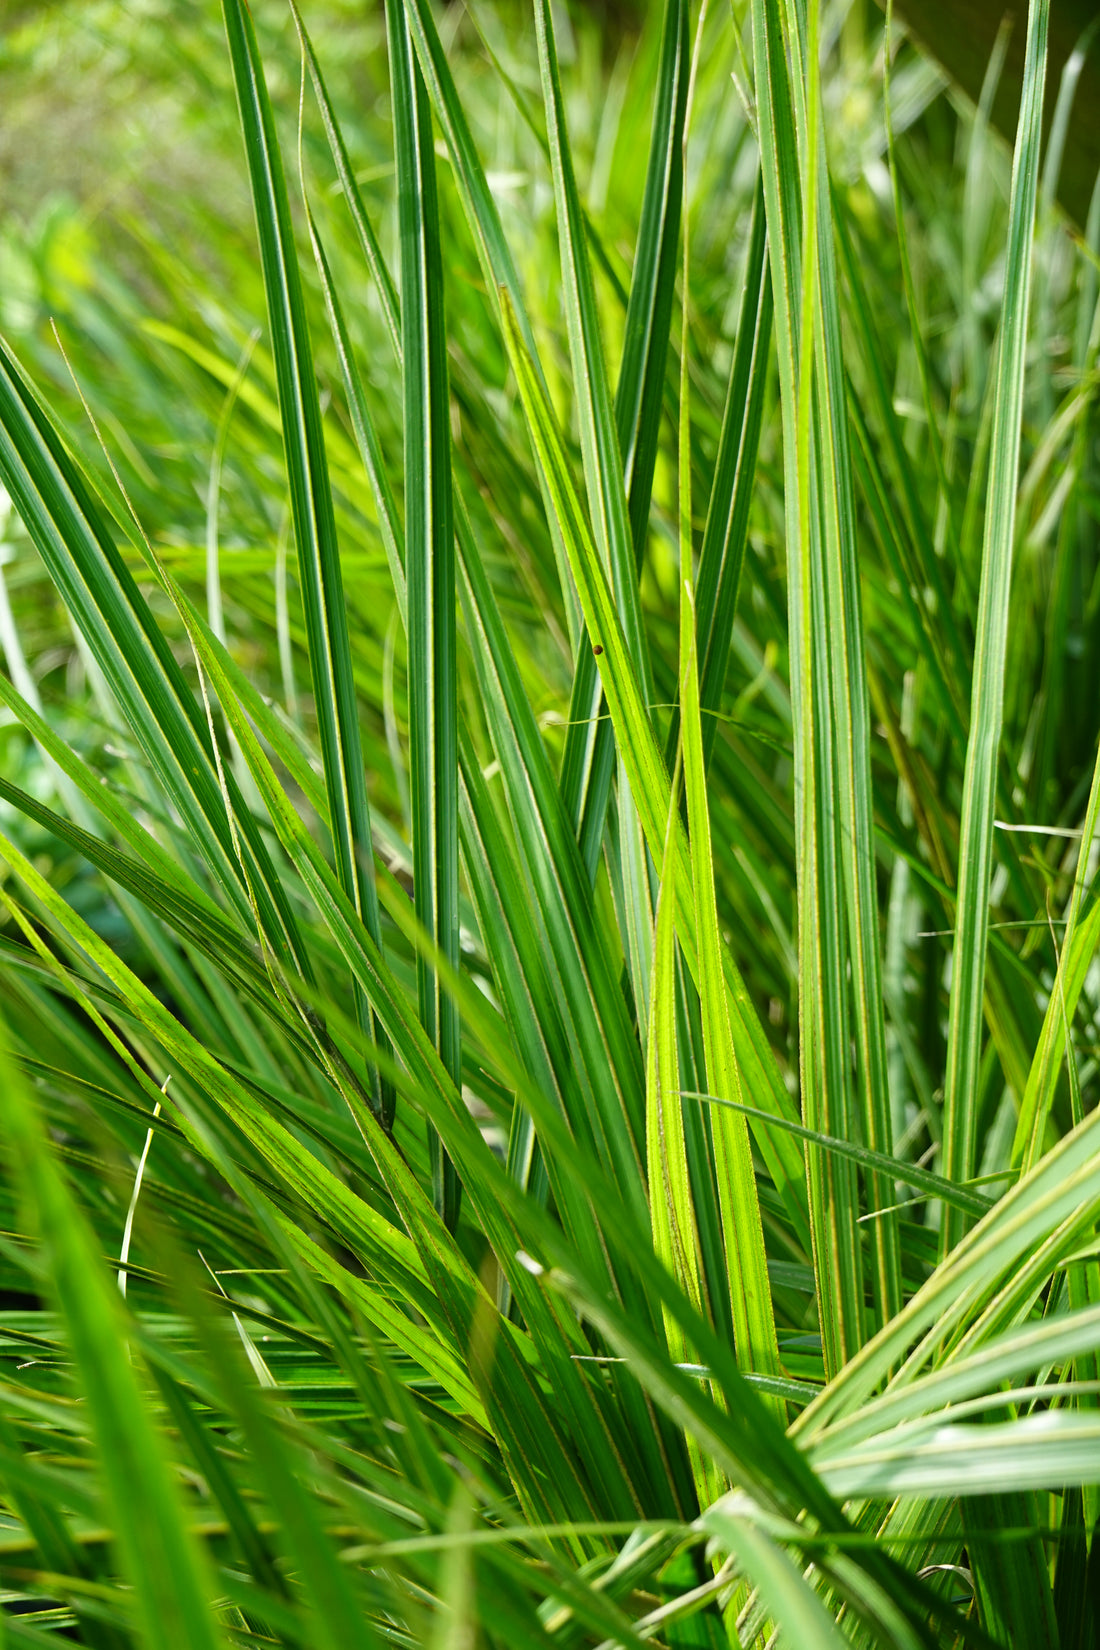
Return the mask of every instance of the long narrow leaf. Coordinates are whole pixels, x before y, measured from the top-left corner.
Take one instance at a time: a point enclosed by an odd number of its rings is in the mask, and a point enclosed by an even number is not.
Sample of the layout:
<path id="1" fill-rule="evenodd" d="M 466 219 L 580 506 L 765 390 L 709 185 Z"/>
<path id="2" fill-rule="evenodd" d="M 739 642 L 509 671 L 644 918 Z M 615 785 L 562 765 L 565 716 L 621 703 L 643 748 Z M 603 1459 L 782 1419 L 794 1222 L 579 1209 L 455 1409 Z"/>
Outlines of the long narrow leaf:
<path id="1" fill-rule="evenodd" d="M 224 12 L 258 230 L 276 375 L 314 697 L 336 859 L 340 878 L 376 941 L 381 937 L 373 873 L 373 848 L 334 508 L 310 342 L 284 176 L 272 112 L 250 15 L 240 0 L 225 0 Z M 392 1117 L 393 1095 L 379 1084 L 376 1099 L 383 1116 Z M 364 1004 L 360 1004 L 365 1028 L 372 1025 Z"/>
<path id="2" fill-rule="evenodd" d="M 119 1295 L 100 1260 L 98 1245 L 54 1161 L 41 1120 L 6 1052 L 0 1053 L 8 1139 L 42 1246 L 47 1275 L 63 1312 L 82 1379 L 123 1560 L 135 1595 L 146 1643 L 164 1650 L 214 1650 L 224 1642 L 214 1622 L 212 1580 L 188 1525 L 180 1491 L 127 1349 L 127 1327 Z"/>
<path id="3" fill-rule="evenodd" d="M 458 823 L 455 554 L 450 453 L 450 417 L 434 151 L 430 106 L 400 0 L 390 0 L 387 8 L 400 214 L 404 383 L 405 491 L 411 774 L 415 908 L 420 921 L 453 966 L 458 963 Z M 423 956 L 418 961 L 418 987 L 421 1019 L 456 1083 L 461 1081 L 460 1029 L 456 1009 Z M 460 1188 L 452 1166 L 433 1139 L 433 1176 L 437 1205 L 451 1230 L 457 1224 Z"/>
<path id="4" fill-rule="evenodd" d="M 966 1179 L 973 1173 L 982 1014 L 992 870 L 994 800 L 1003 711 L 1004 680 L 1031 273 L 1031 242 L 1038 180 L 1049 0 L 1032 0 L 1029 9 L 1024 83 L 1014 163 L 1000 345 L 997 355 L 993 442 L 987 500 L 969 738 L 966 760 L 960 840 L 958 911 L 954 941 L 944 1107 L 943 1171 L 949 1179 Z M 957 1212 L 945 1211 L 942 1239 L 945 1250 L 958 1240 L 966 1225 Z"/>

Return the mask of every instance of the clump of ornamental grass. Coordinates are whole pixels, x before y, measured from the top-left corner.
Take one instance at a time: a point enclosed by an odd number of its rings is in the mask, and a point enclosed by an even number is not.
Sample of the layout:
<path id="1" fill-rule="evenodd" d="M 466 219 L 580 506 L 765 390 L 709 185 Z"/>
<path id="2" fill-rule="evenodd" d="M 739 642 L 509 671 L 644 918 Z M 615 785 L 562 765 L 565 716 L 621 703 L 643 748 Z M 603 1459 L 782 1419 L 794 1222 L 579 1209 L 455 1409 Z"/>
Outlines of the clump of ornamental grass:
<path id="1" fill-rule="evenodd" d="M 0 366 L 3 515 L 0 1003 L 5 1027 L 0 1433 L 0 1622 L 14 1645 L 311 1647 L 1090 1644 L 1093 1531 L 1100 1509 L 1096 899 L 1096 277 L 1100 211 L 1072 238 L 1053 207 L 1072 76 L 1041 161 L 1048 0 L 1031 0 L 1015 154 L 1001 154 L 983 112 L 965 109 L 914 46 L 858 9 L 754 0 L 729 10 L 668 0 L 615 55 L 586 18 L 392 0 L 383 20 L 312 14 L 224 0 L 224 37 L 202 11 L 179 20 L 180 81 L 140 24 L 106 6 L 101 27 L 129 40 L 158 116 L 200 146 L 180 190 L 122 191 L 106 239 L 62 202 L 3 240 L 13 287 Z"/>

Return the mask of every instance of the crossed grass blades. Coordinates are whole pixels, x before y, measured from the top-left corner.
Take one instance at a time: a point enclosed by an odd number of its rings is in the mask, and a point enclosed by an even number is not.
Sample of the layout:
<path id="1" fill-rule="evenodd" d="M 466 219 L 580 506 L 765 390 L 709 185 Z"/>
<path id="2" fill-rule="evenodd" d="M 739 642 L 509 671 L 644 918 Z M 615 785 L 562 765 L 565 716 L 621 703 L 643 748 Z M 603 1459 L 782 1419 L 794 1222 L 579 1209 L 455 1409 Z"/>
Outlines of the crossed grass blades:
<path id="1" fill-rule="evenodd" d="M 860 10 L 779 0 L 694 12 L 672 0 L 612 62 L 583 15 L 435 11 L 423 0 L 336 19 L 229 0 L 180 14 L 171 45 L 113 7 L 101 19 L 148 69 L 201 88 L 215 189 L 116 215 L 126 252 L 109 276 L 84 225 L 57 206 L 6 237 L 8 346 L 0 356 L 0 454 L 7 563 L 0 574 L 5 1155 L 0 1407 L 0 1638 L 15 1645 L 192 1646 L 1091 1645 L 1095 1526 L 1100 1510 L 1100 1159 L 1095 1138 L 1096 492 L 1097 207 L 1076 239 L 1052 215 L 1071 81 L 1040 156 L 1047 4 L 1033 2 L 1012 171 L 985 129 L 999 60 L 977 113 L 952 105 L 935 68 Z M 78 23 L 30 19 L 10 36 L 24 73 Z"/>

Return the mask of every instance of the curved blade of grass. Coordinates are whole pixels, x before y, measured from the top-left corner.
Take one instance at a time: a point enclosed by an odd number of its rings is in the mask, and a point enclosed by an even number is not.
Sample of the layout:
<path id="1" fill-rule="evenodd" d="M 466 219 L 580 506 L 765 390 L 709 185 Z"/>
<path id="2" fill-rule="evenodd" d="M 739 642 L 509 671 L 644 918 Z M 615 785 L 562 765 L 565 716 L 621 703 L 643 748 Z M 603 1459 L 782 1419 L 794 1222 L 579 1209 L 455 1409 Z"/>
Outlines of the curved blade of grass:
<path id="1" fill-rule="evenodd" d="M 408 605 L 409 711 L 415 910 L 421 924 L 455 968 L 459 960 L 456 624 L 455 554 L 450 449 L 450 420 L 443 291 L 431 110 L 400 0 L 391 0 L 387 7 L 401 246 L 405 469 L 406 563 Z M 419 955 L 417 966 L 420 1018 L 456 1084 L 461 1082 L 461 1042 L 457 1011 L 425 957 Z M 431 1139 L 435 1200 L 449 1230 L 458 1223 L 460 1188 L 453 1167 L 435 1138 Z"/>
<path id="2" fill-rule="evenodd" d="M 843 1498 L 915 1496 L 976 1495 L 1032 1489 L 1053 1491 L 1094 1482 L 1100 1467 L 1100 1414 L 1055 1411 L 1007 1422 L 976 1426 L 931 1418 L 927 1433 L 911 1431 L 896 1439 L 872 1439 L 862 1448 L 820 1460 L 820 1471 L 834 1494 Z"/>
<path id="3" fill-rule="evenodd" d="M 1002 1383 L 1016 1384 L 1023 1375 L 1058 1367 L 1095 1346 L 1100 1326 L 1100 1307 L 1092 1307 L 1027 1324 L 992 1339 L 967 1357 L 953 1357 L 935 1370 L 904 1385 L 894 1385 L 818 1436 L 823 1452 L 850 1447 L 876 1435 L 888 1436 L 890 1430 L 974 1398 L 998 1402 Z M 1035 1387 L 1037 1397 L 1044 1390 L 1042 1382 Z"/>
<path id="4" fill-rule="evenodd" d="M 314 699 L 338 873 L 374 939 L 380 943 L 379 915 L 373 877 L 373 849 L 347 618 L 332 495 L 310 339 L 284 176 L 271 107 L 250 15 L 241 0 L 224 0 L 223 8 L 256 217 L 275 366 Z M 392 1118 L 394 1095 L 376 1076 L 375 1102 L 385 1117 Z M 385 1041 L 360 998 L 356 998 L 364 1028 Z"/>
<path id="5" fill-rule="evenodd" d="M 0 1049 L 0 1077 L 4 1083 L 7 1142 L 18 1160 L 23 1194 L 28 1200 L 84 1390 L 121 1556 L 132 1587 L 147 1644 L 167 1650 L 217 1650 L 224 1642 L 215 1625 L 213 1585 L 202 1554 L 190 1530 L 178 1488 L 127 1349 L 127 1321 L 119 1295 L 100 1258 L 99 1247 L 53 1159 L 43 1124 L 5 1049 Z"/>
<path id="6" fill-rule="evenodd" d="M 0 477 L 89 649 L 103 673 L 141 752 L 176 808 L 225 895 L 249 928 L 258 914 L 261 933 L 281 959 L 292 959 L 307 979 L 311 971 L 297 928 L 263 843 L 229 774 L 224 795 L 220 789 L 209 731 L 167 643 L 120 554 L 90 488 L 6 349 L 0 346 Z M 238 860 L 233 826 L 243 843 L 244 865 Z M 226 819 L 226 794 L 235 817 Z"/>
<path id="7" fill-rule="evenodd" d="M 1003 711 L 1004 677 L 1026 352 L 1032 240 L 1039 166 L 1049 0 L 1030 0 L 1021 110 L 1014 158 L 1000 343 L 997 354 L 994 420 L 983 549 L 971 709 L 960 832 L 958 908 L 953 950 L 943 1131 L 943 1171 L 948 1178 L 965 1181 L 974 1173 L 980 1056 L 997 768 Z M 945 1254 L 966 1229 L 958 1211 L 944 1211 L 943 1247 Z"/>
<path id="8" fill-rule="evenodd" d="M 966 1235 L 895 1318 L 874 1336 L 792 1425 L 793 1434 L 811 1436 L 838 1416 L 853 1414 L 915 1343 L 918 1352 L 906 1362 L 904 1374 L 910 1380 L 958 1326 L 973 1320 L 1000 1280 L 1013 1277 L 1071 1219 L 1073 1230 L 1082 1230 L 1100 1207 L 1100 1171 L 1095 1154 L 1100 1132 L 1100 1114 L 1092 1113 L 1039 1162 L 1031 1174 L 1017 1184 Z M 1055 1264 L 1058 1254 L 1051 1252 L 1049 1266 Z"/>
<path id="9" fill-rule="evenodd" d="M 767 1128 L 777 1128 L 876 1172 L 883 1174 L 928 1196 L 953 1201 L 968 1214 L 980 1218 L 990 1210 L 992 1200 L 976 1186 L 972 1188 L 946 1181 L 943 1177 L 909 1162 L 871 1152 L 868 1148 L 807 1128 L 789 1119 L 770 1114 L 743 1102 L 709 1093 L 697 1093 L 689 1096 L 685 1090 L 684 1096 L 740 1112 L 748 1118 L 756 1119 Z"/>
<path id="10" fill-rule="evenodd" d="M 799 1568 L 766 1533 L 747 1518 L 736 1516 L 736 1500 L 720 1502 L 707 1510 L 699 1523 L 726 1551 L 733 1554 L 762 1597 L 770 1616 L 778 1627 L 778 1642 L 796 1650 L 841 1650 L 845 1642 L 827 1610 Z"/>

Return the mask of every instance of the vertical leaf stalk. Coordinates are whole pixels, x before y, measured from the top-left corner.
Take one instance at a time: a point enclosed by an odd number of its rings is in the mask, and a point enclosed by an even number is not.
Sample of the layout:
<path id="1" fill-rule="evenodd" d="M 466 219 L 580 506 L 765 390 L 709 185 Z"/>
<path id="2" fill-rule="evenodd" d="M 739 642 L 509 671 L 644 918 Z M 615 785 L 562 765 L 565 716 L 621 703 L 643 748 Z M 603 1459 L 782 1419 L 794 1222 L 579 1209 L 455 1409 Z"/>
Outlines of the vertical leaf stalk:
<path id="1" fill-rule="evenodd" d="M 1031 278 L 1031 255 L 1039 168 L 1049 0 L 1032 0 L 1029 10 L 1021 109 L 1014 156 L 1000 341 L 997 356 L 990 469 L 987 494 L 969 736 L 966 759 L 960 837 L 957 915 L 953 952 L 944 1105 L 943 1173 L 958 1182 L 974 1175 L 990 886 L 992 878 L 994 807 L 1003 712 L 1004 680 Z M 945 1254 L 966 1231 L 966 1217 L 957 1209 L 945 1208 L 942 1239 Z"/>
<path id="2" fill-rule="evenodd" d="M 409 714 L 415 910 L 420 923 L 453 968 L 459 965 L 458 882 L 458 818 L 455 558 L 443 280 L 431 111 L 401 0 L 391 0 L 387 7 L 400 230 L 401 309 L 404 379 L 405 522 L 408 616 Z M 417 965 L 419 1010 L 422 1022 L 456 1085 L 461 1083 L 460 1029 L 457 1009 L 428 958 L 420 954 Z M 434 1132 L 430 1134 L 434 1200 L 452 1231 L 458 1219 L 460 1188 L 455 1172 Z"/>

